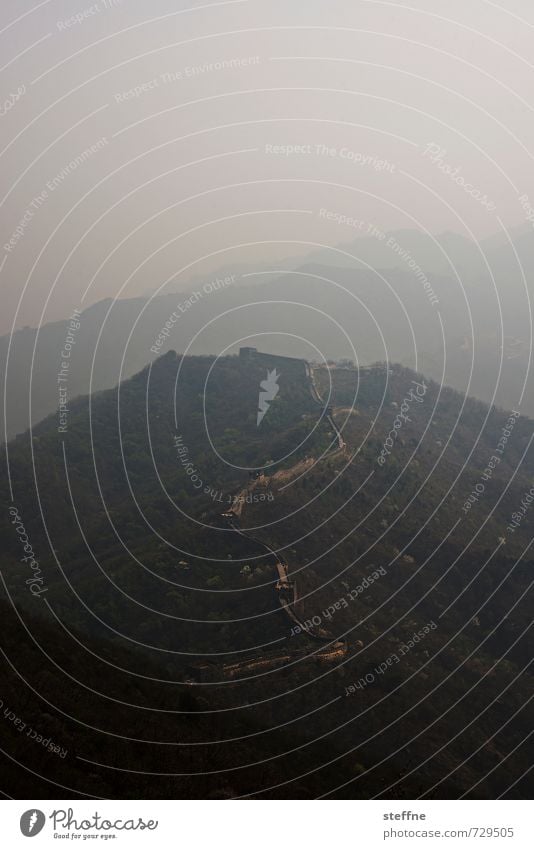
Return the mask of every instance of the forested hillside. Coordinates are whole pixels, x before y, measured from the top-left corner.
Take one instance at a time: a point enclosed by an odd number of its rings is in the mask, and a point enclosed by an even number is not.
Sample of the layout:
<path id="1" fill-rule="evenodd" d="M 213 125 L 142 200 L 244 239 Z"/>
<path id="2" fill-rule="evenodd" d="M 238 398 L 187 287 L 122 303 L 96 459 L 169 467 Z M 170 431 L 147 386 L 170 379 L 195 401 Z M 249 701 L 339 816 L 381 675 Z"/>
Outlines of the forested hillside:
<path id="1" fill-rule="evenodd" d="M 78 794 L 171 797 L 263 795 L 296 798 L 330 794 L 336 797 L 495 796 L 512 786 L 511 797 L 528 795 L 528 706 L 532 693 L 529 653 L 532 564 L 532 421 L 473 401 L 399 366 L 360 370 L 305 366 L 303 361 L 277 357 L 180 357 L 172 351 L 115 389 L 72 403 L 65 428 L 55 414 L 5 447 L 4 511 L 0 523 L 6 719 L 0 726 L 4 751 L 29 767 L 17 770 L 18 793 L 45 798 L 56 778 Z M 294 592 L 292 620 L 282 606 L 276 562 L 286 564 Z M 260 426 L 257 422 L 259 387 L 272 370 L 278 381 Z M 57 753 L 20 734 L 11 713 L 61 749 Z M 309 372 L 325 404 L 315 400 Z"/>

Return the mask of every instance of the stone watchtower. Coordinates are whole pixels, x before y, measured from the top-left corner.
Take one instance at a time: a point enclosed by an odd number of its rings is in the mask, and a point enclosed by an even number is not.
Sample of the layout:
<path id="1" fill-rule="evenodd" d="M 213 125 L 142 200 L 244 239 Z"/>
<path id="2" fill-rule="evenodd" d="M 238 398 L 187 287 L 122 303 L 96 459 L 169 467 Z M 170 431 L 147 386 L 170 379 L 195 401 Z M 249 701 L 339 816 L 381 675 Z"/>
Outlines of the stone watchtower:
<path id="1" fill-rule="evenodd" d="M 257 353 L 257 349 L 253 347 L 241 347 L 239 350 L 239 357 L 245 360 L 250 359 Z"/>

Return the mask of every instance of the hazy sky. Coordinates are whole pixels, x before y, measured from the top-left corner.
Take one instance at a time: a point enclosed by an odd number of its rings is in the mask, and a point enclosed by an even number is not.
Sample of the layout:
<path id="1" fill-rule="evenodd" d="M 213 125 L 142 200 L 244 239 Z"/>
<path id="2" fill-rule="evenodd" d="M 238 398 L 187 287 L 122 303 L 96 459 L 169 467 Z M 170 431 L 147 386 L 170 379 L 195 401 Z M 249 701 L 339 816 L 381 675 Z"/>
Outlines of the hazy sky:
<path id="1" fill-rule="evenodd" d="M 478 239 L 534 218 L 534 60 L 532 54 L 534 11 L 531 0 L 375 2 L 371 0 L 188 2 L 116 0 L 49 0 L 32 4 L 23 0 L 3 0 L 0 14 L 1 66 L 0 122 L 2 230 L 0 254 L 2 298 L 1 330 L 58 319 L 99 299 L 186 287 L 190 278 L 224 266 L 273 262 L 320 245 L 332 245 L 368 234 L 368 229 L 419 228 L 439 233 L 450 229 Z"/>

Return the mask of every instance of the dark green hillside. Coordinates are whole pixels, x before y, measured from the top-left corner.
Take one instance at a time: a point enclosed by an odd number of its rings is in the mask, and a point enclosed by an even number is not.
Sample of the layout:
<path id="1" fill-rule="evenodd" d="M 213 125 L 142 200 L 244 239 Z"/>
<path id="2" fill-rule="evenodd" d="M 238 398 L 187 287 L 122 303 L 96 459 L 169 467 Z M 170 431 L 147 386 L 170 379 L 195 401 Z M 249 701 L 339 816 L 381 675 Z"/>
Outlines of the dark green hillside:
<path id="1" fill-rule="evenodd" d="M 266 786 L 278 784 L 281 768 L 285 774 L 306 775 L 294 783 L 295 796 L 311 798 L 320 794 L 324 775 L 316 770 L 326 751 L 334 758 L 336 749 L 322 745 L 308 747 L 290 757 L 272 759 L 274 754 L 290 751 L 296 743 L 293 735 L 282 728 L 276 739 L 263 733 L 251 710 L 225 711 L 224 688 L 197 695 L 191 686 L 179 683 L 187 678 L 187 665 L 178 666 L 173 675 L 130 650 L 100 640 L 87 641 L 84 635 L 25 616 L 23 626 L 10 604 L 0 601 L 2 700 L 0 715 L 0 770 L 10 778 L 10 794 L 15 798 L 46 799 L 66 795 L 70 798 L 228 798 L 247 794 L 259 779 L 255 762 L 263 759 L 262 780 Z M 340 773 L 336 766 L 327 771 L 333 782 Z M 349 770 L 341 772 L 346 779 L 352 777 Z"/>
<path id="2" fill-rule="evenodd" d="M 331 368 L 332 396 L 328 413 L 313 397 L 304 362 L 278 357 L 179 358 L 172 352 L 116 389 L 72 403 L 64 433 L 53 416 L 7 446 L 8 473 L 3 483 L 4 509 L 1 520 L 6 706 L 33 724 L 45 697 L 44 735 L 66 741 L 75 758 L 49 760 L 47 751 L 28 746 L 7 721 L 1 725 L 2 749 L 55 780 L 62 775 L 81 793 L 137 798 L 257 795 L 296 798 L 331 794 L 337 797 L 496 797 L 513 785 L 512 796 L 528 797 L 531 604 L 533 512 L 525 498 L 533 483 L 532 422 L 465 398 L 399 366 L 356 372 Z M 260 383 L 276 368 L 278 388 L 260 425 L 256 424 Z M 24 797 L 51 795 L 46 783 L 17 770 L 17 792 Z M 219 772 L 213 776 L 170 778 L 145 774 Z M 314 378 L 325 397 L 328 374 L 319 368 Z M 287 587 L 281 586 L 276 560 L 288 570 Z M 19 622 L 10 604 L 15 603 L 35 641 Z M 335 428 L 342 430 L 345 445 L 339 449 Z M 161 742 L 183 742 L 184 748 L 162 747 Z M 109 737 L 117 732 L 142 743 Z"/>
<path id="3" fill-rule="evenodd" d="M 157 647 L 176 651 L 241 649 L 258 641 L 279 639 L 277 617 L 270 616 L 246 625 L 224 625 L 228 621 L 273 608 L 272 588 L 254 588 L 272 577 L 260 547 L 256 550 L 221 526 L 220 514 L 231 505 L 230 499 L 249 481 L 248 466 L 259 467 L 289 455 L 282 463 L 289 464 L 326 438 L 321 425 L 306 442 L 319 417 L 306 388 L 302 363 L 286 360 L 280 370 L 280 393 L 259 429 L 256 424 L 259 384 L 267 372 L 263 363 L 244 363 L 237 358 L 179 358 L 173 352 L 119 387 L 72 404 L 66 433 L 58 433 L 58 417 L 50 417 L 34 429 L 32 443 L 27 433 L 9 444 L 8 457 L 15 504 L 40 559 L 54 609 L 77 625 L 109 638 L 112 628 Z M 24 603 L 31 602 L 17 562 L 19 543 L 7 511 L 0 517 L 3 546 L 2 566 L 10 590 Z M 210 445 L 204 422 L 203 400 L 206 404 L 206 424 L 218 456 Z M 215 626 L 179 621 L 183 620 L 215 620 Z M 253 574 L 244 577 L 240 570 L 250 562 Z M 4 481 L 3 501 L 9 503 L 8 480 Z M 86 604 L 108 627 L 102 626 L 85 608 Z M 243 588 L 247 590 L 245 612 L 241 612 Z M 53 542 L 58 562 L 52 556 L 48 536 Z"/>

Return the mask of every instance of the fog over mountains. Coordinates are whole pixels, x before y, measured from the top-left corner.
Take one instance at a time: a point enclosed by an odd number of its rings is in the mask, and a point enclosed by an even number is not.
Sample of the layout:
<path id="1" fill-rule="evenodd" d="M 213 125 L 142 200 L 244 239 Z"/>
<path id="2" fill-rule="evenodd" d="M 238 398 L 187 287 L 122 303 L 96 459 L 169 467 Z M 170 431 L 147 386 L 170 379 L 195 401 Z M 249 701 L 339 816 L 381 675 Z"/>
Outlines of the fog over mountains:
<path id="1" fill-rule="evenodd" d="M 71 827 L 70 818 L 104 815 L 106 799 L 123 825 L 129 809 L 160 823 L 155 845 L 214 842 L 248 849 L 259 828 L 244 816 L 195 817 L 188 800 L 345 800 L 355 823 L 316 805 L 304 819 L 288 804 L 262 824 L 263 844 L 345 843 L 348 831 L 364 849 L 392 840 L 501 838 L 515 849 L 530 832 L 527 800 L 532 798 L 534 451 L 533 305 L 534 301 L 534 6 L 531 0 L 419 0 L 268 0 L 90 0 L 86 6 L 67 0 L 3 0 L 0 8 L 1 94 L 0 378 L 2 383 L 0 554 L 0 772 L 8 817 L 2 835 L 9 848 L 44 829 L 44 838 L 118 838 L 127 827 Z M 50 806 L 59 805 L 69 822 L 56 825 Z M 439 814 L 434 801 L 458 801 Z"/>
<path id="2" fill-rule="evenodd" d="M 189 292 L 155 294 L 141 298 L 100 301 L 63 322 L 42 325 L 41 329 L 25 328 L 0 339 L 0 359 L 5 388 L 5 424 L 8 438 L 37 422 L 73 397 L 112 387 L 172 347 L 187 354 L 236 353 L 235 341 L 246 317 L 247 335 L 262 334 L 262 350 L 322 360 L 347 358 L 362 366 L 377 361 L 399 362 L 467 394 L 507 409 L 520 406 L 523 413 L 534 416 L 533 385 L 530 369 L 531 329 L 531 300 L 534 277 L 534 244 L 529 227 L 514 231 L 512 241 L 502 234 L 477 244 L 450 232 L 435 237 L 411 229 L 385 234 L 375 227 L 372 236 L 289 259 L 278 268 L 222 268 L 218 275 L 192 280 Z"/>

